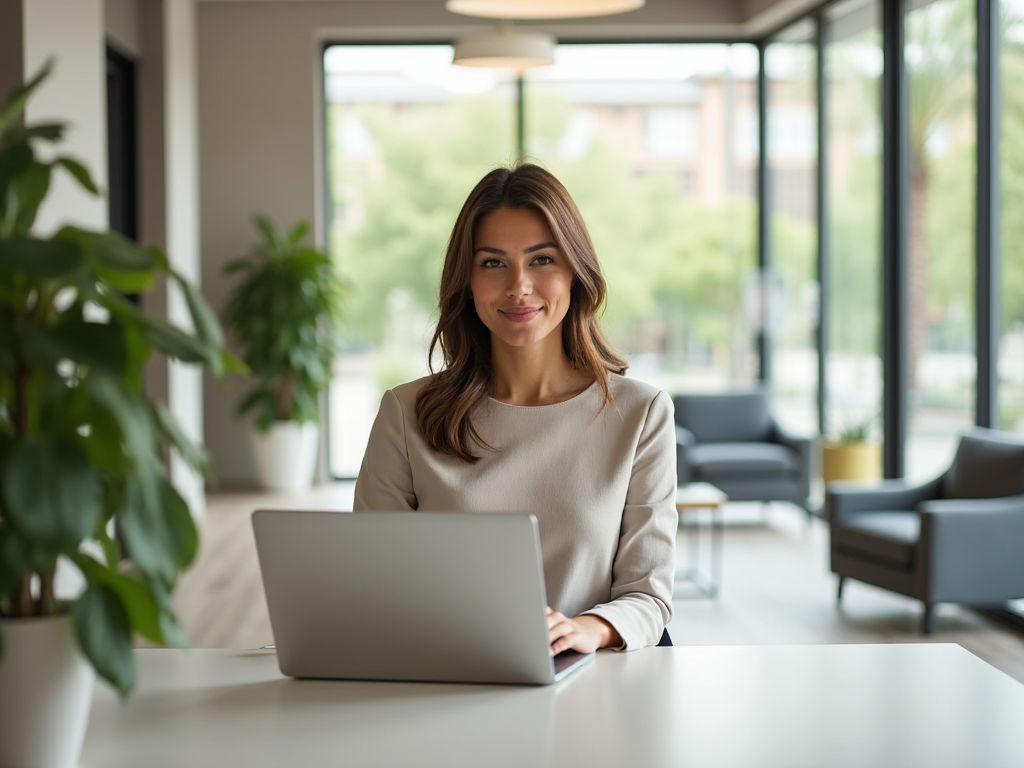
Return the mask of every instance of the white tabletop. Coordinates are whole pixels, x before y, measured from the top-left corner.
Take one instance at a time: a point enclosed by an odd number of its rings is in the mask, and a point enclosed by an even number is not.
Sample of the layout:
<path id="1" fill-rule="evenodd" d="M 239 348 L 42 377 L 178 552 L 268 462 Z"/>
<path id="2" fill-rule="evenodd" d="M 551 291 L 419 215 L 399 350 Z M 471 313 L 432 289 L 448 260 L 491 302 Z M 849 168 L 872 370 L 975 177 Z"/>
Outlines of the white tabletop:
<path id="1" fill-rule="evenodd" d="M 98 686 L 81 765 L 85 768 L 237 767 L 372 766 L 574 767 L 578 766 L 723 768 L 1018 768 L 1024 764 L 1024 686 L 954 644 L 716 647 L 653 648 L 630 653 L 600 652 L 595 662 L 561 683 L 540 687 L 305 681 L 281 678 L 272 652 L 221 650 L 138 650 L 140 688 L 124 706 L 107 687 Z"/>
<path id="2" fill-rule="evenodd" d="M 728 501 L 728 496 L 720 489 L 712 484 L 704 482 L 692 482 L 677 487 L 676 502 L 677 509 L 696 507 L 718 507 Z"/>

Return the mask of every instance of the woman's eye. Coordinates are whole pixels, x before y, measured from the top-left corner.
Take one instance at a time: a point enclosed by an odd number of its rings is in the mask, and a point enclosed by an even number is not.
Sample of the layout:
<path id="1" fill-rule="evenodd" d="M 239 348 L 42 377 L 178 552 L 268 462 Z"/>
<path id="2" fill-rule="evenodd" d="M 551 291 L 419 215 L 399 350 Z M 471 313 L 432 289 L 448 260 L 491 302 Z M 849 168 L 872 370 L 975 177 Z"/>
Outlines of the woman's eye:
<path id="1" fill-rule="evenodd" d="M 481 267 L 491 269 L 500 266 L 501 262 L 495 258 L 488 258 L 483 260 L 480 264 Z"/>
<path id="2" fill-rule="evenodd" d="M 547 255 L 542 255 L 537 257 L 534 261 L 535 264 L 542 265 L 554 264 L 554 259 Z"/>

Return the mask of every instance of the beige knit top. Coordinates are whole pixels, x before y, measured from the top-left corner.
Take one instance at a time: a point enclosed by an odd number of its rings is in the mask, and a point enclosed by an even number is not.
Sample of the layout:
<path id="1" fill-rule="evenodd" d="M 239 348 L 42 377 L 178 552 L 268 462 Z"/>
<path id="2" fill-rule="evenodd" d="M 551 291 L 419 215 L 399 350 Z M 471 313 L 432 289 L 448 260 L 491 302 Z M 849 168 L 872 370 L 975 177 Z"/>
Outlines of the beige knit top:
<path id="1" fill-rule="evenodd" d="M 600 409 L 604 394 L 596 383 L 572 399 L 551 406 L 519 407 L 488 398 L 473 417 L 474 427 L 491 449 L 477 448 L 481 460 L 473 465 L 429 449 L 418 430 L 415 408 L 416 395 L 426 379 L 407 383 L 384 393 L 355 487 L 355 510 L 411 510 L 532 513 L 538 520 L 548 601 L 552 608 L 571 617 L 584 613 L 595 614 L 612 624 L 624 640 L 623 650 L 656 644 L 671 616 L 677 520 L 675 438 L 672 401 L 666 393 L 638 381 L 611 374 L 610 385 L 614 402 Z"/>

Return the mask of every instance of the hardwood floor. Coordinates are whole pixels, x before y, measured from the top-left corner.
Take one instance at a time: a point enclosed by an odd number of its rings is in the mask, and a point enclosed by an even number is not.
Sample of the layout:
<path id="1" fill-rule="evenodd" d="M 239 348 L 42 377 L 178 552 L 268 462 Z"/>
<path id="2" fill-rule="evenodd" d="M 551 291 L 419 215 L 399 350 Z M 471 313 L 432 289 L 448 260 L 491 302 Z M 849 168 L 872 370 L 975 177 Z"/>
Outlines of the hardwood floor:
<path id="1" fill-rule="evenodd" d="M 915 601 L 857 582 L 847 581 L 841 608 L 835 605 L 835 577 L 828 571 L 827 528 L 820 520 L 807 521 L 798 509 L 779 503 L 764 511 L 757 504 L 728 504 L 725 508 L 723 583 L 716 599 L 680 597 L 691 592 L 685 584 L 678 585 L 670 631 L 675 645 L 835 644 L 911 642 L 956 643 L 1024 683 L 1024 635 L 967 608 L 944 604 L 937 613 L 936 632 L 930 638 L 920 635 L 921 606 Z M 201 523 L 201 551 L 197 562 L 180 583 L 174 598 L 183 627 L 194 647 L 256 647 L 273 642 L 264 600 L 249 517 L 256 508 L 352 509 L 352 484 L 340 483 L 318 488 L 306 494 L 291 497 L 251 493 L 214 493 L 209 497 L 207 512 Z M 681 527 L 679 552 L 681 569 L 687 554 L 688 527 Z"/>

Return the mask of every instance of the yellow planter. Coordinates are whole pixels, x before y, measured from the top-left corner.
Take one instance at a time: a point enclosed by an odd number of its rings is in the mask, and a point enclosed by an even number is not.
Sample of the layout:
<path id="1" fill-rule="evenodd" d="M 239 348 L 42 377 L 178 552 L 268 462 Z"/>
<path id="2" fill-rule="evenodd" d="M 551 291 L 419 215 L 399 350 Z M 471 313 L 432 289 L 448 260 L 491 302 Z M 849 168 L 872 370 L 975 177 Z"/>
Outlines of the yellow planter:
<path id="1" fill-rule="evenodd" d="M 881 443 L 866 441 L 864 442 L 827 443 L 822 444 L 822 471 L 823 479 L 826 484 L 834 480 L 873 482 L 881 479 L 881 468 L 882 462 Z"/>

